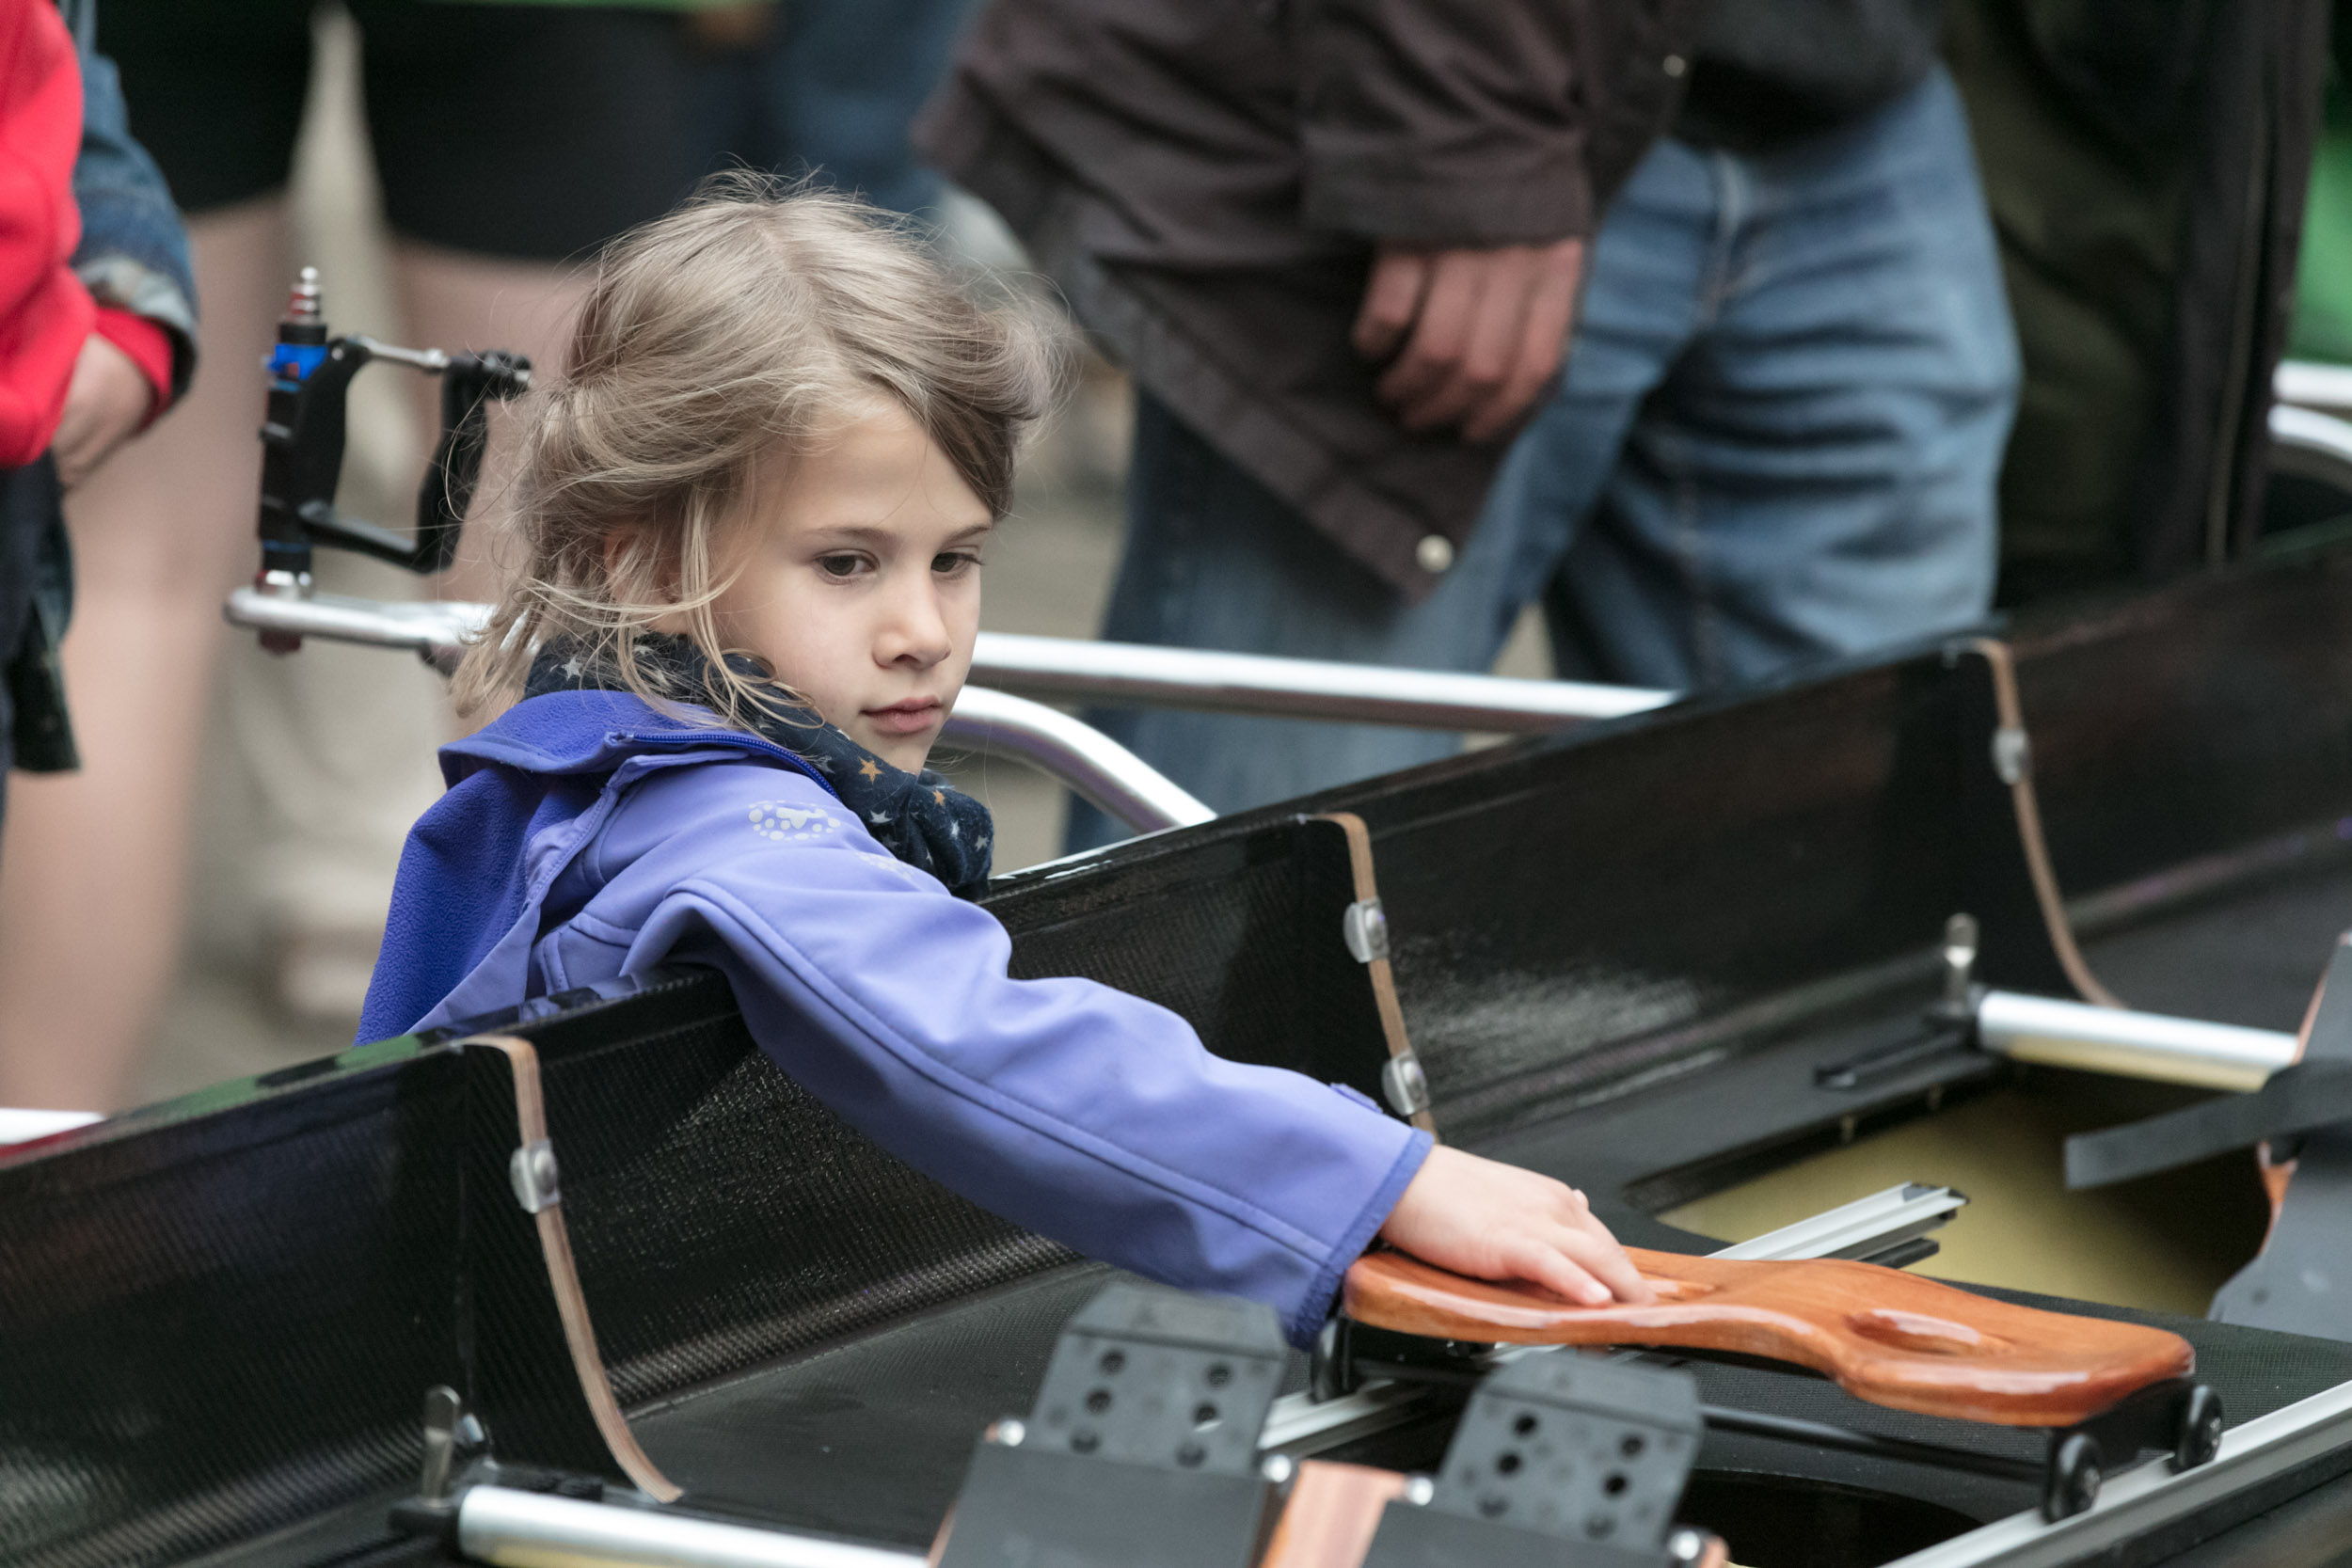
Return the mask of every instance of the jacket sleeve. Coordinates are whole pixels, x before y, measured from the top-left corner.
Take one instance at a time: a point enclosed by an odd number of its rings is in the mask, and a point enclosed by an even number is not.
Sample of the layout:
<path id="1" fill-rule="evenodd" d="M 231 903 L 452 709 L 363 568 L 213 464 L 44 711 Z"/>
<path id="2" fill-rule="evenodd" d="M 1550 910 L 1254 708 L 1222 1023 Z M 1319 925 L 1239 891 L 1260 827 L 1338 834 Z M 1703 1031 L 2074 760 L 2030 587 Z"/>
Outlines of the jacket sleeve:
<path id="1" fill-rule="evenodd" d="M 83 86 L 83 135 L 72 176 L 72 191 L 81 216 L 82 235 L 72 260 L 72 270 L 99 305 L 152 323 L 169 337 L 170 380 L 157 407 L 183 394 L 193 375 L 196 356 L 196 293 L 187 237 L 161 170 L 129 132 L 128 114 L 116 67 L 93 48 L 93 8 L 84 0 L 69 0 L 63 10 L 75 38 Z"/>
<path id="2" fill-rule="evenodd" d="M 1597 53 L 1579 31 L 1589 6 L 1557 0 L 1319 0 L 1301 7 L 1301 140 L 1305 160 L 1304 212 L 1308 227 L 1364 236 L 1440 245 L 1497 245 L 1590 234 L 1596 218 L 1586 157 L 1586 59 Z"/>
<path id="3" fill-rule="evenodd" d="M 624 967 L 632 971 L 671 958 L 708 963 L 727 973 L 753 1036 L 779 1067 L 885 1148 L 977 1204 L 1087 1254 L 1180 1288 L 1240 1294 L 1276 1307 L 1295 1342 L 1308 1343 L 1321 1325 L 1346 1265 L 1367 1245 L 1427 1155 L 1429 1136 L 1384 1116 L 1359 1096 L 1285 1070 L 1230 1062 L 1211 1054 L 1179 1016 L 1087 979 L 1009 979 L 1009 940 L 995 917 L 886 855 L 811 785 L 796 815 L 826 814 L 833 826 L 791 826 L 740 800 L 697 814 L 651 858 L 674 866 L 636 864 L 670 885 L 634 942 Z"/>

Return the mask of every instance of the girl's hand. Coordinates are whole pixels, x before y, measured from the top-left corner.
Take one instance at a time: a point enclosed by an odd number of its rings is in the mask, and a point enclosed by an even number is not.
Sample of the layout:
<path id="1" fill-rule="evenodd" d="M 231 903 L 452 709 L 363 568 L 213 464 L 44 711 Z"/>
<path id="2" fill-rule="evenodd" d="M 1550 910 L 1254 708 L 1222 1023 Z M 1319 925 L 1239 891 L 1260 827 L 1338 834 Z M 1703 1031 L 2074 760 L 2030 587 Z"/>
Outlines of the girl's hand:
<path id="1" fill-rule="evenodd" d="M 1439 1146 L 1434 1149 L 1379 1231 L 1388 1243 L 1427 1262 L 1477 1279 L 1530 1281 L 1569 1301 L 1597 1307 L 1615 1300 L 1641 1306 L 1656 1298 L 1606 1227 L 1593 1217 L 1582 1194 L 1551 1178 Z"/>

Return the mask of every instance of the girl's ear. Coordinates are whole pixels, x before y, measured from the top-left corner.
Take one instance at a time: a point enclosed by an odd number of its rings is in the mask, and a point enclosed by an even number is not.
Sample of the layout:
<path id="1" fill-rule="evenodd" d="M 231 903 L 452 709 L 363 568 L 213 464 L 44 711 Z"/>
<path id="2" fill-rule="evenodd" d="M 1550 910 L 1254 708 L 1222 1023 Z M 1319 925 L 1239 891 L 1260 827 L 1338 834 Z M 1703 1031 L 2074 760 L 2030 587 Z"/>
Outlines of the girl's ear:
<path id="1" fill-rule="evenodd" d="M 601 539 L 601 561 L 608 602 L 620 609 L 655 617 L 644 624 L 657 630 L 678 634 L 687 628 L 673 609 L 680 594 L 677 545 L 651 527 L 623 524 L 611 529 Z"/>
<path id="2" fill-rule="evenodd" d="M 616 525 L 602 539 L 602 561 L 607 596 L 613 604 L 644 607 L 667 603 L 675 594 L 675 573 L 656 554 L 660 547 L 659 536 L 649 530 Z"/>
<path id="3" fill-rule="evenodd" d="M 626 602 L 621 587 L 623 558 L 629 542 L 627 531 L 616 528 L 605 533 L 602 542 L 602 560 L 607 595 L 615 602 Z"/>

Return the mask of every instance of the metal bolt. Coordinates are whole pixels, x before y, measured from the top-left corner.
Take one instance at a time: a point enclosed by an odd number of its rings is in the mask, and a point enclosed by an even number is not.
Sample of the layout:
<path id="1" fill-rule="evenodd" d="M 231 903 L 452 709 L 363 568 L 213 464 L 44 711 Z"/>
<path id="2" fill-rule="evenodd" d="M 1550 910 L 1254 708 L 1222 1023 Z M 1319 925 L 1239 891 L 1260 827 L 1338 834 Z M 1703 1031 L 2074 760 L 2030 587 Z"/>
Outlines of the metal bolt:
<path id="1" fill-rule="evenodd" d="M 1016 1449 L 1025 1440 L 1025 1426 L 1021 1420 L 1009 1417 L 998 1419 L 987 1432 L 988 1440 L 998 1446 Z"/>
<path id="2" fill-rule="evenodd" d="M 1979 956 L 1980 936 L 1979 923 L 1971 914 L 1961 912 L 1949 916 L 1946 924 L 1942 955 L 1945 966 L 1944 1001 L 1947 1008 L 1966 1010 L 1974 967 Z"/>
<path id="3" fill-rule="evenodd" d="M 322 293 L 318 269 L 306 265 L 300 271 L 291 293 L 285 318 L 290 324 L 313 325 L 323 321 Z"/>
<path id="4" fill-rule="evenodd" d="M 1435 1486 L 1433 1479 L 1425 1475 L 1412 1475 L 1406 1479 L 1403 1499 L 1415 1506 L 1426 1506 L 1434 1497 Z"/>
<path id="5" fill-rule="evenodd" d="M 1295 1463 L 1286 1455 L 1275 1454 L 1265 1457 L 1261 1465 L 1261 1474 L 1265 1481 L 1278 1486 L 1288 1483 L 1295 1472 Z"/>
<path id="6" fill-rule="evenodd" d="M 1686 1564 L 1697 1562 L 1703 1557 L 1706 1547 L 1706 1537 L 1698 1530 L 1685 1527 L 1675 1529 L 1668 1538 L 1667 1552 L 1676 1561 Z"/>

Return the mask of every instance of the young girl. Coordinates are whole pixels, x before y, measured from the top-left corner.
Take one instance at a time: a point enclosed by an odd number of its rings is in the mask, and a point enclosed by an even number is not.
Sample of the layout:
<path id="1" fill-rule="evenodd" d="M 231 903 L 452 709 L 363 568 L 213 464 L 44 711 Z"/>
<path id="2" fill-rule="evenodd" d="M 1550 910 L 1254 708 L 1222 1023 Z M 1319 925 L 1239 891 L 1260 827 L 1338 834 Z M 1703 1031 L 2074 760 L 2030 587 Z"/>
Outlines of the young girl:
<path id="1" fill-rule="evenodd" d="M 772 194 L 739 181 L 623 239 L 604 258 L 564 370 L 533 394 L 516 483 L 521 572 L 457 676 L 461 704 L 503 715 L 442 753 L 450 791 L 410 834 L 360 1037 L 436 1025 L 676 960 L 726 974 L 754 1038 L 779 1066 L 880 1144 L 974 1201 L 1081 1251 L 1170 1284 L 1267 1301 L 1301 1344 L 1320 1328 L 1345 1266 L 1375 1237 L 1470 1275 L 1527 1278 L 1578 1302 L 1649 1299 L 1637 1273 L 1577 1193 L 1553 1180 L 1441 1148 L 1346 1090 L 1209 1054 L 1184 1022 L 1158 1006 L 1083 979 L 1009 980 L 1007 933 L 971 899 L 988 877 L 989 815 L 922 768 L 974 653 L 983 546 L 1010 501 L 1016 439 L 1048 400 L 1053 340 L 1025 310 L 980 304 L 919 248 L 840 198 Z"/>

